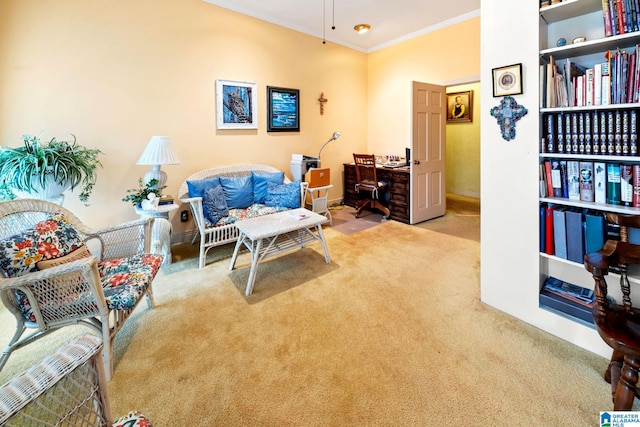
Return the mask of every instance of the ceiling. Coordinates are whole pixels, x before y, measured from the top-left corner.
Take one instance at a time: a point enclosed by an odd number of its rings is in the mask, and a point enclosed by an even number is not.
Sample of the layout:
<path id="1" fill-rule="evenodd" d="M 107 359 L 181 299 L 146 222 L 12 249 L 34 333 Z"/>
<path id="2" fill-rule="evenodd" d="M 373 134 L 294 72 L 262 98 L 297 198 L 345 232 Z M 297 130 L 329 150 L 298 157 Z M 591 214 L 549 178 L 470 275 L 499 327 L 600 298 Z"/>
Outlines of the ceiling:
<path id="1" fill-rule="evenodd" d="M 371 52 L 399 42 L 479 15 L 481 0 L 250 0 L 203 0 L 209 3 L 266 21 L 317 37 L 320 44 L 324 38 L 329 43 L 334 43 L 365 52 Z M 363 23 L 370 24 L 372 28 L 367 34 L 358 34 L 352 27 Z M 461 42 L 454 39 L 442 42 L 454 43 Z"/>

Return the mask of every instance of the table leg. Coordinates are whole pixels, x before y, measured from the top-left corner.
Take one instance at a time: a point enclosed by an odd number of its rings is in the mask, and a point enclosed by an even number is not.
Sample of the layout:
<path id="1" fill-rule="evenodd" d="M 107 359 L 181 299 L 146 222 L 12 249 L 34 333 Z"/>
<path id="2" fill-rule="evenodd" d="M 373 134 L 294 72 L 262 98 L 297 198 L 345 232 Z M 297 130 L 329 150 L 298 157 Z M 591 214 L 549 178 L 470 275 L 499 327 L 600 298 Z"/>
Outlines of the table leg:
<path id="1" fill-rule="evenodd" d="M 326 263 L 330 263 L 331 262 L 328 250 L 325 239 L 323 233 L 321 224 L 316 227 L 322 245 L 325 257 L 325 261 Z"/>
<path id="2" fill-rule="evenodd" d="M 262 239 L 260 239 L 256 242 L 252 242 L 253 249 L 252 250 L 252 262 L 250 270 L 249 277 L 247 283 L 245 295 L 248 296 L 252 293 L 254 286 L 255 279 L 257 268 L 260 258 L 260 252 L 262 244 Z"/>
<path id="3" fill-rule="evenodd" d="M 234 268 L 237 257 L 239 250 L 239 249 L 243 243 L 244 239 L 244 234 L 241 232 L 238 237 L 238 239 L 236 243 L 232 257 L 229 268 L 230 272 Z"/>

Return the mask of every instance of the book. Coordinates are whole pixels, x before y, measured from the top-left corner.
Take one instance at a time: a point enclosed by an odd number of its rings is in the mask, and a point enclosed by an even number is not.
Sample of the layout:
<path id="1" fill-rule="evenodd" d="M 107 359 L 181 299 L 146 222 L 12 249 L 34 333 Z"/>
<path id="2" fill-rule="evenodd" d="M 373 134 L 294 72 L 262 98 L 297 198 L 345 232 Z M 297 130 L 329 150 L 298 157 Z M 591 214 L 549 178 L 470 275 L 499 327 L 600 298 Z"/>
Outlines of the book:
<path id="1" fill-rule="evenodd" d="M 594 162 L 594 201 L 597 203 L 606 203 L 606 164 L 602 162 Z"/>
<path id="2" fill-rule="evenodd" d="M 560 160 L 560 166 L 561 186 L 562 198 L 568 198 L 569 196 L 568 191 L 568 186 L 567 165 L 567 161 L 565 160 Z"/>
<path id="3" fill-rule="evenodd" d="M 621 205 L 629 207 L 633 206 L 633 169 L 632 165 L 622 164 L 620 167 L 620 195 Z"/>
<path id="4" fill-rule="evenodd" d="M 561 198 L 562 196 L 562 178 L 561 174 L 560 161 L 556 159 L 551 159 L 551 180 L 553 191 L 551 196 Z"/>
<path id="5" fill-rule="evenodd" d="M 558 294 L 570 296 L 583 303 L 590 304 L 595 301 L 595 295 L 592 289 L 583 287 L 567 282 L 561 280 L 552 276 L 548 276 L 543 287 Z"/>
<path id="6" fill-rule="evenodd" d="M 562 296 L 551 292 L 547 289 L 543 288 L 540 292 L 539 297 L 539 303 L 541 307 L 545 307 L 557 312 L 583 321 L 590 324 L 594 324 L 594 322 L 591 309 L 576 302 L 563 297 Z"/>
<path id="7" fill-rule="evenodd" d="M 584 113 L 581 113 L 583 117 L 584 125 L 584 153 L 588 155 L 592 154 L 593 135 L 591 119 L 591 115 L 588 111 Z"/>
<path id="8" fill-rule="evenodd" d="M 580 172 L 579 161 L 574 160 L 570 160 L 566 162 L 567 166 L 568 198 L 571 200 L 580 200 Z"/>
<path id="9" fill-rule="evenodd" d="M 580 173 L 580 201 L 593 202 L 594 200 L 594 167 L 593 162 L 589 161 L 579 161 Z"/>
<path id="10" fill-rule="evenodd" d="M 568 209 L 565 213 L 565 220 L 567 251 L 567 259 L 579 263 L 583 263 L 584 253 L 584 237 L 582 212 L 574 209 Z"/>
<path id="11" fill-rule="evenodd" d="M 553 208 L 553 224 L 554 248 L 555 256 L 563 259 L 567 259 L 567 248 L 565 214 L 564 208 Z"/>
<path id="12" fill-rule="evenodd" d="M 622 115 L 620 110 L 616 110 L 614 117 L 614 152 L 617 156 L 623 154 L 622 143 Z"/>
<path id="13" fill-rule="evenodd" d="M 554 247 L 553 224 L 553 209 L 547 206 L 545 209 L 545 253 L 549 255 L 554 255 Z"/>
<path id="14" fill-rule="evenodd" d="M 546 236 L 546 232 L 545 228 L 546 224 L 546 208 L 543 204 L 539 208 L 540 215 L 539 220 L 539 252 L 544 253 L 546 249 L 546 245 L 545 240 Z"/>
<path id="15" fill-rule="evenodd" d="M 592 139 L 591 152 L 594 154 L 599 154 L 600 142 L 599 121 L 597 112 L 592 112 Z M 588 114 L 590 113 L 585 113 Z"/>
<path id="16" fill-rule="evenodd" d="M 629 123 L 629 112 L 626 110 L 622 112 L 622 124 L 621 128 L 622 138 L 622 155 L 630 155 L 630 146 Z"/>
<path id="17" fill-rule="evenodd" d="M 295 219 L 300 220 L 306 219 L 310 217 L 310 213 L 306 212 L 294 210 L 289 212 L 289 216 Z"/>
<path id="18" fill-rule="evenodd" d="M 605 238 L 605 222 L 602 213 L 588 212 L 585 215 L 585 252 L 590 253 L 598 251 L 604 246 Z"/>
<path id="19" fill-rule="evenodd" d="M 617 205 L 621 205 L 620 190 L 621 192 L 620 184 L 620 165 L 616 163 L 607 163 L 607 187 L 606 194 L 607 192 L 606 201 L 608 204 Z"/>
<path id="20" fill-rule="evenodd" d="M 551 161 L 549 160 L 545 160 L 547 161 L 544 161 L 545 168 L 545 172 L 547 187 L 547 197 L 553 197 L 553 189 L 552 178 L 551 165 Z"/>
<path id="21" fill-rule="evenodd" d="M 546 137 L 547 135 L 546 144 L 546 153 L 555 153 L 557 148 L 556 139 L 555 118 L 553 114 L 548 114 L 545 116 L 546 126 Z"/>
<path id="22" fill-rule="evenodd" d="M 637 127 L 637 114 L 636 110 L 631 110 L 629 114 L 629 119 L 630 151 L 630 155 L 634 156 L 638 155 L 638 150 Z"/>
<path id="23" fill-rule="evenodd" d="M 640 164 L 633 164 L 633 200 L 632 207 L 640 207 Z"/>
<path id="24" fill-rule="evenodd" d="M 607 0 L 602 0 L 602 7 L 604 26 L 605 33 L 605 37 L 609 37 L 613 35 L 612 28 L 610 11 L 609 10 L 609 1 Z"/>

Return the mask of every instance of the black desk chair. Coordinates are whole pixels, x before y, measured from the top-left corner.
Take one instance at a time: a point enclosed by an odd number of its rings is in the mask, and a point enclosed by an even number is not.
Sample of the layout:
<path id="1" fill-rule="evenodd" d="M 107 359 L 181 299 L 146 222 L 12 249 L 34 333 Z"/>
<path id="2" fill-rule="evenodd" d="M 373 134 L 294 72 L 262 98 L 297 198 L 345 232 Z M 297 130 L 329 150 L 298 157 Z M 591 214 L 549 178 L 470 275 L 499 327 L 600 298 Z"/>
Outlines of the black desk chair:
<path id="1" fill-rule="evenodd" d="M 377 209 L 383 212 L 386 220 L 390 215 L 390 210 L 380 202 L 381 196 L 387 189 L 388 183 L 377 179 L 375 156 L 367 154 L 357 154 L 353 153 L 356 173 L 356 180 L 355 189 L 356 193 L 364 192 L 368 193 L 368 198 L 356 201 L 356 218 L 358 218 L 363 210 L 369 207 Z"/>

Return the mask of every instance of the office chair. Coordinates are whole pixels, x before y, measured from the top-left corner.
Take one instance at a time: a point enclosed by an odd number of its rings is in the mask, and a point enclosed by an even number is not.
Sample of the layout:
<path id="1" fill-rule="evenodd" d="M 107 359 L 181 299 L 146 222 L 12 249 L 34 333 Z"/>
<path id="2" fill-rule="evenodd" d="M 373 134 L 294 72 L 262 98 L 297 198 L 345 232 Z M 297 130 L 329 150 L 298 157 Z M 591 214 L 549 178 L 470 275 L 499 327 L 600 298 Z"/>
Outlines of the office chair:
<path id="1" fill-rule="evenodd" d="M 384 181 L 379 181 L 377 178 L 375 155 L 363 154 L 353 154 L 356 173 L 356 180 L 355 189 L 356 193 L 364 192 L 369 193 L 369 198 L 356 201 L 356 218 L 358 218 L 363 210 L 368 207 L 378 209 L 384 213 L 384 218 L 388 219 L 390 215 L 390 210 L 380 202 L 382 193 L 388 188 L 388 183 Z"/>
<path id="2" fill-rule="evenodd" d="M 595 283 L 596 304 L 592 312 L 596 328 L 600 336 L 613 350 L 611 361 L 604 375 L 606 381 L 611 383 L 614 410 L 631 410 L 634 399 L 637 395 L 637 385 L 640 366 L 640 309 L 632 307 L 630 283 L 628 277 L 628 270 L 635 264 L 640 264 L 640 245 L 628 243 L 628 227 L 640 228 L 640 216 L 607 213 L 607 222 L 620 226 L 620 240 L 607 240 L 603 248 L 596 252 L 584 255 L 584 266 L 593 276 Z M 614 303 L 611 299 L 605 277 L 611 269 L 620 277 L 621 301 Z"/>

